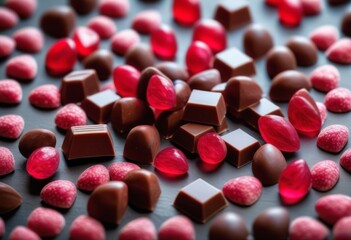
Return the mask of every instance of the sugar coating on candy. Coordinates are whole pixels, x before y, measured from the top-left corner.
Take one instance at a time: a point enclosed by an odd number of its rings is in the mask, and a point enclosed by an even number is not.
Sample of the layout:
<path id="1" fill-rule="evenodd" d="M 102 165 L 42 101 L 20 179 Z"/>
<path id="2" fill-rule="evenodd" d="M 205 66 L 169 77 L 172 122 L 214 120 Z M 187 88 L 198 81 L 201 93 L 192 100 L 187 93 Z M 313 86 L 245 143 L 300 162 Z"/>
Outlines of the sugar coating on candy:
<path id="1" fill-rule="evenodd" d="M 101 0 L 99 6 L 99 10 L 100 14 L 113 18 L 119 18 L 123 17 L 128 13 L 129 9 L 129 1 L 127 0 Z"/>
<path id="2" fill-rule="evenodd" d="M 192 223 L 188 218 L 184 216 L 179 215 L 170 218 L 163 222 L 158 231 L 158 239 L 161 240 L 177 239 L 188 240 L 195 240 L 195 231 L 194 227 Z"/>
<path id="3" fill-rule="evenodd" d="M 340 87 L 334 89 L 329 92 L 328 93 L 325 97 L 324 103 L 329 111 L 342 113 L 345 112 L 349 112 L 351 109 L 351 92 L 349 89 Z"/>
<path id="4" fill-rule="evenodd" d="M 312 42 L 321 50 L 325 51 L 326 50 L 339 39 L 339 35 L 338 31 L 336 27 L 332 25 L 325 25 L 319 27 L 312 31 L 309 37 Z"/>
<path id="5" fill-rule="evenodd" d="M 290 240 L 322 240 L 327 238 L 329 234 L 329 229 L 321 223 L 318 221 L 310 217 L 306 216 L 301 216 L 303 217 L 299 217 L 292 221 L 289 228 L 289 234 Z"/>
<path id="6" fill-rule="evenodd" d="M 301 0 L 303 11 L 305 15 L 316 15 L 320 13 L 322 9 L 322 1 L 320 0 Z"/>
<path id="7" fill-rule="evenodd" d="M 14 171 L 15 163 L 14 157 L 12 153 L 8 148 L 0 146 L 0 176 L 6 175 Z M 0 235 L 1 237 L 1 233 Z"/>
<path id="8" fill-rule="evenodd" d="M 168 110 L 173 108 L 176 104 L 176 94 L 174 86 L 172 81 L 169 79 L 160 75 L 155 74 L 150 78 L 146 91 L 147 103 L 148 101 L 149 105 L 159 110 Z"/>
<path id="9" fill-rule="evenodd" d="M 336 240 L 344 240 L 351 239 L 351 227 L 350 229 L 351 223 L 351 216 L 349 216 L 341 219 L 334 225 L 333 230 L 333 239 Z"/>
<path id="10" fill-rule="evenodd" d="M 187 158 L 186 157 L 183 152 L 176 148 L 172 147 L 167 147 L 159 152 L 156 156 L 154 160 L 154 166 L 157 170 L 166 174 L 178 176 L 176 175 L 182 175 L 187 173 L 189 169 L 188 162 Z"/>
<path id="11" fill-rule="evenodd" d="M 17 81 L 10 79 L 6 79 L 4 80 L 0 80 L 0 103 L 12 104 L 16 104 L 22 101 L 22 90 L 21 86 Z"/>
<path id="12" fill-rule="evenodd" d="M 11 9 L 15 12 L 22 18 L 29 18 L 35 11 L 37 7 L 37 0 L 24 0 L 26 1 L 20 0 L 6 0 L 5 2 L 5 6 Z"/>
<path id="13" fill-rule="evenodd" d="M 322 129 L 317 138 L 317 146 L 322 149 L 328 152 L 337 153 L 341 151 L 346 144 L 348 140 L 349 135 L 349 131 L 347 127 L 343 125 L 335 124 L 334 124 Z"/>
<path id="14" fill-rule="evenodd" d="M 29 81 L 33 80 L 37 73 L 38 66 L 36 60 L 30 55 L 20 55 L 10 59 L 6 64 L 6 74 L 10 77 L 16 79 L 16 80 Z"/>
<path id="15" fill-rule="evenodd" d="M 333 225 L 338 221 L 344 217 L 350 216 L 351 214 L 351 199 L 349 196 L 342 194 L 332 194 L 320 198 L 315 204 L 315 209 L 317 213 L 321 219 L 329 224 Z"/>
<path id="16" fill-rule="evenodd" d="M 62 214 L 55 210 L 47 208 L 39 207 L 35 209 L 34 209 L 28 217 L 27 220 L 27 226 L 41 237 L 54 237 L 60 234 L 63 229 L 65 225 L 65 220 Z"/>
<path id="17" fill-rule="evenodd" d="M 197 143 L 197 151 L 201 160 L 209 164 L 217 164 L 223 161 L 226 156 L 227 152 L 227 148 L 225 143 L 223 139 L 216 133 L 207 133 L 205 134 L 200 136 Z"/>
<path id="18" fill-rule="evenodd" d="M 44 43 L 44 38 L 42 32 L 36 28 L 32 27 L 28 27 L 17 30 L 13 35 L 13 39 L 15 40 L 16 44 L 16 48 L 21 51 L 32 53 L 36 53 L 40 51 L 43 47 Z"/>
<path id="19" fill-rule="evenodd" d="M 117 28 L 115 24 L 111 18 L 104 16 L 96 16 L 92 18 L 91 18 L 88 23 L 87 26 L 98 34 L 100 38 L 105 39 L 110 38 L 117 30 Z"/>
<path id="20" fill-rule="evenodd" d="M 0 58 L 4 58 L 10 55 L 11 55 L 15 48 L 15 41 L 11 38 L 7 36 L 0 36 Z"/>
<path id="21" fill-rule="evenodd" d="M 317 163 L 311 168 L 312 182 L 312 186 L 315 190 L 322 191 L 328 191 L 332 189 L 336 184 L 338 180 L 340 175 L 340 171 L 338 165 L 334 162 L 330 160 L 325 160 Z"/>
<path id="22" fill-rule="evenodd" d="M 83 171 L 78 178 L 77 183 L 77 187 L 81 190 L 88 191 L 92 191 L 97 187 L 102 184 L 107 182 L 110 180 L 109 171 L 104 165 L 98 164 L 90 167 Z"/>
<path id="23" fill-rule="evenodd" d="M 80 215 L 73 221 L 70 227 L 69 234 L 71 240 L 91 239 L 94 240 L 104 240 L 106 237 L 106 235 L 104 227 L 100 222 L 93 218 L 89 216 L 84 215 Z"/>
<path id="24" fill-rule="evenodd" d="M 121 240 L 141 239 L 146 240 L 153 240 L 157 239 L 157 235 L 155 226 L 151 220 L 145 217 L 140 217 L 129 222 L 124 226 L 121 229 L 119 233 L 118 239 Z"/>
<path id="25" fill-rule="evenodd" d="M 10 115 L 6 115 L 0 116 L 0 137 L 11 139 L 17 139 L 21 134 L 24 128 L 24 120 L 21 116 L 12 114 L 8 114 Z"/>
<path id="26" fill-rule="evenodd" d="M 38 240 L 42 239 L 38 236 L 39 235 L 30 229 L 24 226 L 18 226 L 14 228 L 10 234 L 8 240 Z"/>
<path id="27" fill-rule="evenodd" d="M 340 164 L 343 168 L 349 172 L 351 172 L 351 148 L 347 149 L 340 157 Z"/>
<path id="28" fill-rule="evenodd" d="M 140 169 L 141 168 L 137 165 L 133 163 L 127 162 L 115 162 L 110 165 L 108 171 L 109 169 L 110 180 L 115 181 L 124 181 L 125 176 L 131 171 L 138 169 Z"/>
<path id="29" fill-rule="evenodd" d="M 17 25 L 18 21 L 18 17 L 16 13 L 10 9 L 9 8 L 1 7 L 0 8 L 0 31 L 12 28 L 16 25 Z"/>
<path id="30" fill-rule="evenodd" d="M 31 104 L 36 107 L 47 109 L 51 109 L 58 108 L 61 104 L 61 98 L 60 91 L 58 87 L 52 84 L 45 84 L 35 88 L 30 92 L 28 97 Z"/>
<path id="31" fill-rule="evenodd" d="M 41 147 L 32 152 L 27 161 L 26 165 L 26 169 L 29 175 L 36 179 L 45 179 L 50 177 L 54 175 L 56 172 L 59 166 L 60 158 L 59 152 L 53 147 Z"/>
<path id="32" fill-rule="evenodd" d="M 51 182 L 44 186 L 40 193 L 40 196 L 43 201 L 48 204 L 54 207 L 63 208 L 70 208 L 73 204 L 76 198 L 77 194 L 77 192 L 75 184 L 70 181 L 66 180 L 54 180 L 56 181 Z"/>
<path id="33" fill-rule="evenodd" d="M 135 30 L 131 29 L 125 29 L 113 35 L 111 39 L 111 49 L 117 54 L 121 55 L 125 55 L 128 50 L 132 47 L 137 44 L 141 41 L 139 35 Z"/>
<path id="34" fill-rule="evenodd" d="M 133 18 L 133 19 L 131 24 L 133 29 L 140 33 L 145 34 L 149 34 L 154 30 L 158 28 L 161 24 L 162 18 L 161 20 L 161 15 L 158 11 L 154 10 L 144 10 L 140 12 Z"/>
<path id="35" fill-rule="evenodd" d="M 351 39 L 345 38 L 343 38 L 337 41 L 328 48 L 326 54 L 329 60 L 336 63 L 343 64 L 351 64 Z"/>
<path id="36" fill-rule="evenodd" d="M 320 102 L 316 102 L 318 109 L 320 113 L 321 121 L 321 125 L 323 125 L 327 117 L 327 110 L 325 105 L 323 104 L 325 103 Z"/>
<path id="37" fill-rule="evenodd" d="M 78 126 L 85 125 L 87 121 L 87 117 L 86 114 L 82 108 L 75 104 L 71 103 L 70 103 L 61 108 L 56 114 L 55 118 L 55 122 L 56 126 L 62 129 L 66 130 L 73 126 Z"/>
<path id="38" fill-rule="evenodd" d="M 324 65 L 317 68 L 311 73 L 310 78 L 311 83 L 314 88 L 322 92 L 328 92 L 338 87 L 340 79 L 340 74 L 337 68 L 332 65 L 327 64 L 329 65 Z"/>

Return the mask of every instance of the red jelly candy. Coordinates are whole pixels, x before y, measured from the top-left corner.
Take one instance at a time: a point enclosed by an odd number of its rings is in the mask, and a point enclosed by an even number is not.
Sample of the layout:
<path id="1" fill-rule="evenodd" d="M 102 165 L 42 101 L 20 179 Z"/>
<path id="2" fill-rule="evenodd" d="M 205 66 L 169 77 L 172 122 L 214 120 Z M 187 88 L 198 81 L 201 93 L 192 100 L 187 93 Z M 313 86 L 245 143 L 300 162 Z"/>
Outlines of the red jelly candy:
<path id="1" fill-rule="evenodd" d="M 150 40 L 152 49 L 156 56 L 162 59 L 166 60 L 170 60 L 174 59 L 175 56 L 177 51 L 177 42 L 175 34 L 173 30 L 169 27 L 165 25 L 163 25 L 153 31 L 152 32 Z"/>
<path id="2" fill-rule="evenodd" d="M 156 74 L 151 77 L 147 87 L 147 92 L 146 92 L 148 104 L 156 109 L 161 110 L 167 110 L 172 108 L 175 107 L 176 103 L 176 94 L 174 86 L 171 80 L 162 76 Z"/>
<path id="3" fill-rule="evenodd" d="M 173 11 L 173 17 L 175 21 L 182 25 L 188 26 L 192 25 L 201 18 L 201 11 L 200 0 L 173 0 L 172 13 Z"/>
<path id="4" fill-rule="evenodd" d="M 286 204 L 294 204 L 298 202 L 304 198 L 307 194 L 311 188 L 312 184 L 312 180 L 311 173 L 307 164 L 304 159 L 300 159 L 292 162 L 284 169 L 280 176 L 278 183 L 279 193 L 282 201 Z"/>
<path id="5" fill-rule="evenodd" d="M 71 71 L 76 63 L 77 57 L 76 49 L 74 41 L 70 39 L 61 39 L 51 46 L 47 53 L 45 63 L 46 63 L 46 67 L 49 73 L 53 75 L 63 75 Z"/>
<path id="6" fill-rule="evenodd" d="M 156 156 L 154 160 L 154 166 L 157 170 L 166 174 L 173 175 L 182 175 L 186 173 L 187 173 L 189 167 L 188 166 L 188 162 L 186 157 L 183 153 L 183 152 L 176 148 L 172 147 L 168 147 L 160 151 Z"/>
<path id="7" fill-rule="evenodd" d="M 212 67 L 213 59 L 213 55 L 211 49 L 204 43 L 200 41 L 196 41 L 192 42 L 188 49 L 186 53 L 186 65 L 191 75 L 195 74 L 208 69 Z"/>
<path id="8" fill-rule="evenodd" d="M 300 0 L 282 0 L 279 4 L 278 12 L 279 16 L 279 19 L 281 23 L 289 27 L 295 27 L 299 25 L 303 18 L 303 8 L 302 4 Z"/>
<path id="9" fill-rule="evenodd" d="M 286 152 L 295 152 L 299 150 L 300 146 L 300 140 L 296 131 L 292 124 L 288 120 L 283 117 L 275 115 L 267 115 L 259 118 L 258 123 L 260 133 L 264 140 L 268 143 L 272 144 L 280 150 Z"/>
<path id="10" fill-rule="evenodd" d="M 222 25 L 217 21 L 212 19 L 205 19 L 200 21 L 196 24 L 194 29 L 192 41 L 201 41 L 207 44 L 210 48 L 214 54 L 219 52 L 225 49 L 227 45 L 226 35 L 226 31 Z"/>
<path id="11" fill-rule="evenodd" d="M 197 146 L 197 150 L 201 160 L 209 164 L 217 164 L 223 161 L 226 156 L 227 152 L 226 144 L 225 143 L 221 137 L 216 133 L 208 133 L 203 135 L 198 139 Z"/>
<path id="12" fill-rule="evenodd" d="M 89 28 L 85 27 L 80 27 L 75 30 L 75 31 L 73 35 L 73 39 L 76 45 L 76 49 L 79 56 L 83 58 L 88 56 L 99 48 L 100 40 L 100 38 L 98 34 L 94 31 Z"/>
<path id="13" fill-rule="evenodd" d="M 28 159 L 27 162 L 26 168 L 29 175 L 36 179 L 45 179 L 50 177 L 54 175 L 57 170 L 59 166 L 60 157 L 59 153 L 55 148 L 51 147 L 41 147 L 33 152 Z"/>
<path id="14" fill-rule="evenodd" d="M 135 97 L 136 95 L 137 88 L 140 75 L 140 73 L 137 69 L 132 66 L 128 65 L 122 65 L 115 68 L 113 74 L 113 78 L 114 84 L 118 94 L 123 97 Z"/>

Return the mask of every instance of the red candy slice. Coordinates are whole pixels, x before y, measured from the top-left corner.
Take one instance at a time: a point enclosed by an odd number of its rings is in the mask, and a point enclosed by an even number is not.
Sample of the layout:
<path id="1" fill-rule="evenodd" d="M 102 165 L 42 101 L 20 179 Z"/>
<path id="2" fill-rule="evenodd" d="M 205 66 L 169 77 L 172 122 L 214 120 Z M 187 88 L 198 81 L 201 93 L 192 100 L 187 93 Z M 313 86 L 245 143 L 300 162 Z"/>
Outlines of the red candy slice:
<path id="1" fill-rule="evenodd" d="M 321 219 L 326 222 L 332 225 L 334 224 L 344 217 L 350 216 L 351 214 L 351 199 L 349 196 L 342 194 L 331 194 L 333 195 L 328 195 L 320 198 L 315 204 L 315 209 Z"/>
<path id="2" fill-rule="evenodd" d="M 278 13 L 280 22 L 286 26 L 291 27 L 295 27 L 299 25 L 303 19 L 303 6 L 300 0 L 282 0 L 279 4 L 278 9 Z"/>
<path id="3" fill-rule="evenodd" d="M 151 47 L 155 55 L 161 59 L 168 60 L 173 60 L 177 52 L 177 42 L 175 34 L 173 30 L 169 27 L 165 25 L 163 25 L 158 28 L 152 31 L 150 39 L 151 43 Z"/>
<path id="4" fill-rule="evenodd" d="M 159 12 L 155 10 L 145 10 L 140 12 L 136 15 L 132 21 L 132 28 L 134 29 L 138 32 L 144 34 L 149 34 L 151 33 L 159 27 L 161 23 L 161 16 Z"/>
<path id="5" fill-rule="evenodd" d="M 114 85 L 118 94 L 123 97 L 134 97 L 136 96 L 140 73 L 137 69 L 132 66 L 128 65 L 122 65 L 117 67 L 116 67 L 113 72 L 113 79 Z"/>
<path id="6" fill-rule="evenodd" d="M 176 148 L 172 147 L 167 147 L 159 152 L 156 156 L 154 160 L 154 166 L 157 170 L 166 174 L 178 176 L 176 175 L 182 175 L 187 173 L 189 168 L 187 159 L 183 152 Z"/>
<path id="7" fill-rule="evenodd" d="M 147 100 L 150 105 L 156 109 L 161 110 L 165 110 L 172 109 L 176 104 L 176 94 L 174 86 L 172 82 L 172 81 L 165 77 L 158 75 L 154 74 L 150 79 L 147 88 L 146 94 Z"/>
<path id="8" fill-rule="evenodd" d="M 16 104 L 22 101 L 22 90 L 21 86 L 17 81 L 9 79 L 4 79 L 6 80 L 0 80 L 0 103 L 12 104 Z"/>
<path id="9" fill-rule="evenodd" d="M 45 179 L 50 177 L 54 175 L 59 167 L 60 157 L 59 153 L 55 148 L 51 147 L 43 147 L 36 149 L 30 156 L 27 161 L 26 168 L 27 171 L 29 175 L 36 179 Z"/>
<path id="10" fill-rule="evenodd" d="M 202 135 L 201 135 L 197 143 L 197 151 L 199 155 L 201 160 L 209 164 L 217 164 L 223 161 L 226 156 L 227 152 L 226 144 L 225 143 L 221 137 L 216 133 L 207 133 Z"/>
<path id="11" fill-rule="evenodd" d="M 336 88 L 332 90 L 325 96 L 325 98 L 324 102 L 326 107 L 329 111 L 342 113 L 351 111 L 351 92 L 349 89 L 345 88 Z"/>
<path id="12" fill-rule="evenodd" d="M 194 24 L 196 22 L 201 18 L 201 4 L 200 0 L 173 0 L 172 11 L 174 20 L 178 22 L 180 24 L 185 26 L 189 26 Z"/>
<path id="13" fill-rule="evenodd" d="M 58 108 L 61 104 L 61 102 L 60 91 L 58 87 L 52 84 L 45 84 L 40 86 L 33 89 L 29 94 L 29 101 L 33 106 L 46 109 L 51 109 Z"/>
<path id="14" fill-rule="evenodd" d="M 40 196 L 43 201 L 48 204 L 54 207 L 61 208 L 65 208 L 63 209 L 69 208 L 72 206 L 76 198 L 77 194 L 77 192 L 75 184 L 70 181 L 66 180 L 56 180 L 52 182 L 51 182 L 44 186 L 40 193 Z"/>
<path id="15" fill-rule="evenodd" d="M 321 124 L 323 125 L 327 117 L 327 111 L 326 107 L 323 103 L 319 102 L 316 102 L 318 108 L 320 113 L 321 120 Z"/>
<path id="16" fill-rule="evenodd" d="M 189 72 L 192 75 L 208 69 L 212 67 L 213 63 L 213 55 L 211 49 L 204 43 L 200 41 L 193 41 L 187 50 L 186 55 L 186 65 Z"/>
<path id="17" fill-rule="evenodd" d="M 335 124 L 322 129 L 317 138 L 317 146 L 322 149 L 328 152 L 337 153 L 341 151 L 346 144 L 348 140 L 349 135 L 349 131 L 347 127 L 343 125 Z"/>
<path id="18" fill-rule="evenodd" d="M 73 35 L 73 39 L 75 43 L 78 56 L 83 58 L 88 56 L 99 48 L 100 40 L 100 38 L 98 34 L 94 31 L 89 28 L 84 27 L 80 27 L 75 30 L 75 31 Z"/>
<path id="19" fill-rule="evenodd" d="M 340 172 L 338 165 L 334 162 L 330 160 L 323 160 L 325 161 L 321 161 L 316 164 L 311 168 L 312 180 L 312 187 L 317 190 L 320 191 L 328 191 L 333 188 L 336 184 L 339 178 Z"/>

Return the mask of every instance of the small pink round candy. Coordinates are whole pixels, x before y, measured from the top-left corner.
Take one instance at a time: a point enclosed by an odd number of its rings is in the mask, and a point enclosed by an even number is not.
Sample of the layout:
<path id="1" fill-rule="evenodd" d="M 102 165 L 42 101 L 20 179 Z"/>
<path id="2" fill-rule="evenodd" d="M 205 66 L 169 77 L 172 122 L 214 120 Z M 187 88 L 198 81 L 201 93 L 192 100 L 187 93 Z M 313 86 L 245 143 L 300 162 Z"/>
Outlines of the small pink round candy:
<path id="1" fill-rule="evenodd" d="M 332 65 L 324 65 L 317 68 L 311 73 L 310 80 L 314 88 L 322 92 L 328 92 L 338 86 L 340 79 L 340 74 L 337 68 Z"/>
<path id="2" fill-rule="evenodd" d="M 168 147 L 160 151 L 156 156 L 154 160 L 154 166 L 157 170 L 166 174 L 172 175 L 176 176 L 185 174 L 187 173 L 189 168 L 187 159 L 183 152 L 176 148 L 172 147 Z"/>
<path id="3" fill-rule="evenodd" d="M 157 235 L 155 226 L 151 220 L 149 218 L 145 217 L 139 217 L 129 222 L 121 228 L 119 233 L 118 240 L 126 240 L 139 239 L 152 240 L 157 239 Z"/>
<path id="4" fill-rule="evenodd" d="M 341 155 L 340 160 L 340 165 L 346 170 L 351 173 L 351 148 L 348 149 Z"/>
<path id="5" fill-rule="evenodd" d="M 4 58 L 12 54 L 14 50 L 16 45 L 14 40 L 11 38 L 7 36 L 0 36 L 0 58 Z"/>
<path id="6" fill-rule="evenodd" d="M 153 30 L 157 29 L 161 24 L 161 16 L 159 12 L 155 10 L 144 10 L 140 12 L 133 18 L 132 23 L 132 28 L 136 30 L 138 32 L 144 34 L 151 34 Z"/>
<path id="7" fill-rule="evenodd" d="M 336 42 L 339 37 L 339 33 L 337 28 L 335 26 L 331 25 L 325 25 L 319 27 L 312 31 L 309 38 L 319 49 L 324 51 L 328 49 L 332 44 Z"/>
<path id="8" fill-rule="evenodd" d="M 70 227 L 69 236 L 71 237 L 68 239 L 73 240 L 89 239 L 96 240 L 104 240 L 106 237 L 106 235 L 104 227 L 99 221 L 89 216 L 81 215 L 80 215 L 73 221 Z"/>
<path id="9" fill-rule="evenodd" d="M 8 76 L 17 80 L 26 81 L 30 81 L 34 79 L 37 73 L 38 68 L 36 60 L 30 55 L 18 55 L 18 56 L 11 58 L 6 64 L 6 73 Z"/>
<path id="10" fill-rule="evenodd" d="M 40 240 L 41 238 L 35 232 L 28 228 L 24 226 L 16 226 L 11 232 L 8 238 L 8 240 Z"/>
<path id="11" fill-rule="evenodd" d="M 139 78 L 141 74 L 140 73 L 137 69 L 132 66 L 128 65 L 122 65 L 117 67 L 116 67 L 113 72 L 113 79 L 116 90 L 119 95 L 123 97 L 134 97 L 136 96 Z"/>
<path id="12" fill-rule="evenodd" d="M 223 161 L 226 156 L 227 152 L 226 144 L 225 143 L 223 139 L 216 133 L 206 133 L 199 138 L 197 144 L 197 150 L 201 160 L 209 164 L 217 164 Z"/>
<path id="13" fill-rule="evenodd" d="M 340 175 L 340 171 L 338 165 L 333 161 L 329 160 L 325 160 L 317 163 L 311 168 L 312 182 L 312 187 L 315 189 L 319 191 L 328 191 L 332 189 L 336 184 L 338 180 Z"/>
<path id="14" fill-rule="evenodd" d="M 100 14 L 113 18 L 119 18 L 123 17 L 128 13 L 129 9 L 129 0 L 101 0 L 99 6 L 99 10 Z"/>
<path id="15" fill-rule="evenodd" d="M 0 31 L 5 30 L 12 28 L 16 25 L 17 25 L 18 21 L 18 17 L 16 13 L 10 9 L 9 8 L 1 7 L 0 8 Z"/>
<path id="16" fill-rule="evenodd" d="M 337 221 L 335 225 L 333 227 L 333 240 L 344 240 L 351 239 L 351 228 L 350 230 L 351 222 L 351 216 L 346 216 Z"/>
<path id="17" fill-rule="evenodd" d="M 113 181 L 124 181 L 125 176 L 131 171 L 136 170 L 141 168 L 137 165 L 133 163 L 127 162 L 116 162 L 111 164 L 108 170 L 109 170 L 110 179 Z"/>
<path id="18" fill-rule="evenodd" d="M 334 43 L 327 49 L 326 54 L 328 59 L 333 62 L 341 64 L 351 64 L 351 39 L 347 38 L 342 38 Z"/>
<path id="19" fill-rule="evenodd" d="M 125 55 L 125 54 L 129 49 L 135 45 L 140 42 L 140 37 L 136 31 L 132 29 L 127 29 L 116 33 L 112 38 L 111 41 L 111 47 L 113 51 L 117 54 L 121 55 Z"/>
<path id="20" fill-rule="evenodd" d="M 105 39 L 109 38 L 116 32 L 117 28 L 115 24 L 112 20 L 111 18 L 104 16 L 95 16 L 89 21 L 87 26 L 91 29 L 95 31 L 100 37 L 101 39 Z"/>
<path id="21" fill-rule="evenodd" d="M 324 103 L 326 107 L 329 111 L 342 113 L 351 111 L 351 92 L 348 88 L 336 88 L 330 91 L 325 97 Z"/>
<path id="22" fill-rule="evenodd" d="M 0 146 L 0 176 L 6 175 L 14 171 L 15 163 L 14 157 L 12 153 L 8 148 Z M 0 235 L 1 237 L 1 233 Z"/>
<path id="23" fill-rule="evenodd" d="M 341 151 L 348 141 L 349 135 L 349 130 L 346 126 L 337 124 L 333 124 L 328 126 L 323 129 L 322 129 L 317 138 L 317 146 L 322 149 L 328 152 L 337 153 Z"/>
<path id="24" fill-rule="evenodd" d="M 27 163 L 26 168 L 29 175 L 36 179 L 45 179 L 50 177 L 54 175 L 56 172 L 59 166 L 60 157 L 59 153 L 55 148 L 51 147 L 42 147 L 40 148 L 35 150 L 30 156 L 27 161 Z"/>
<path id="25" fill-rule="evenodd" d="M 5 2 L 5 6 L 11 9 L 15 12 L 22 18 L 28 18 L 32 16 L 35 11 L 37 7 L 37 0 L 6 0 Z"/>
<path id="26" fill-rule="evenodd" d="M 177 216 L 172 217 L 163 222 L 159 229 L 158 234 L 158 239 L 161 240 L 177 239 L 186 240 L 192 240 L 196 239 L 195 234 L 196 236 L 195 228 L 194 230 L 194 226 L 191 221 L 191 220 L 186 217 L 181 215 L 177 215 Z"/>
<path id="27" fill-rule="evenodd" d="M 26 27 L 28 28 L 23 28 L 19 30 L 18 30 L 13 34 L 13 38 L 16 42 L 16 47 L 17 49 L 25 52 L 34 53 L 38 52 L 43 48 L 44 42 L 44 38 L 42 32 L 36 28 L 32 27 Z"/>
<path id="28" fill-rule="evenodd" d="M 150 79 L 147 88 L 146 92 L 147 102 L 154 108 L 160 110 L 168 110 L 173 108 L 176 104 L 176 94 L 174 86 L 172 81 L 169 79 L 160 75 L 159 75 L 154 74 Z"/>
<path id="29" fill-rule="evenodd" d="M 189 72 L 192 75 L 208 69 L 212 67 L 213 63 L 213 55 L 211 49 L 204 43 L 200 41 L 195 41 L 191 43 L 191 44 L 188 48 L 186 54 L 186 65 Z"/>

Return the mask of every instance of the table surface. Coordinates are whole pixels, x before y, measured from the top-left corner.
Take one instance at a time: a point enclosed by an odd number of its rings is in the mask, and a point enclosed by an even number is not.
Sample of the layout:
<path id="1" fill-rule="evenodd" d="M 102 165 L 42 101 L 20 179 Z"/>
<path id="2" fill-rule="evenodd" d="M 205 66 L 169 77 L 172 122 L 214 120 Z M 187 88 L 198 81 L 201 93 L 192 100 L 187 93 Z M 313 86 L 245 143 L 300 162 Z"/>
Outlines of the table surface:
<path id="1" fill-rule="evenodd" d="M 31 211 L 37 207 L 43 206 L 39 194 L 42 187 L 49 182 L 58 179 L 66 179 L 75 182 L 82 171 L 93 164 L 100 163 L 108 167 L 111 163 L 126 161 L 122 155 L 125 138 L 112 131 L 117 156 L 112 159 L 93 159 L 80 164 L 67 164 L 60 150 L 61 158 L 59 170 L 52 178 L 41 181 L 35 180 L 28 175 L 25 169 L 26 159 L 19 153 L 18 146 L 19 140 L 13 141 L 0 140 L 0 146 L 8 147 L 14 154 L 16 163 L 15 172 L 6 176 L 0 177 L 0 181 L 12 186 L 23 195 L 23 204 L 13 213 L 5 216 L 6 228 L 5 240 L 14 227 L 18 225 L 26 225 L 26 220 Z M 119 231 L 126 223 L 138 217 L 149 217 L 157 228 L 167 219 L 181 213 L 171 206 L 179 189 L 197 179 L 201 178 L 219 189 L 230 179 L 241 176 L 252 175 L 251 163 L 239 169 L 225 162 L 215 169 L 210 170 L 202 168 L 198 157 L 189 158 L 189 174 L 177 179 L 167 179 L 158 174 L 162 191 L 156 209 L 151 213 L 140 213 L 129 206 L 119 226 L 106 226 L 107 239 L 116 239 Z M 30 105 L 28 101 L 28 93 L 34 88 L 45 83 L 60 85 L 60 79 L 51 77 L 46 73 L 44 61 L 47 50 L 56 40 L 46 36 L 44 49 L 40 53 L 34 54 L 38 64 L 38 75 L 32 83 L 21 83 L 23 90 L 23 100 L 18 106 L 8 106 L 0 105 L 0 115 L 11 114 L 20 114 L 25 120 L 24 133 L 35 128 L 43 128 L 53 131 L 57 138 L 57 149 L 61 148 L 64 135 L 55 128 L 54 119 L 57 110 L 41 110 Z M 348 5 L 330 7 L 325 1 L 322 13 L 312 17 L 306 17 L 299 27 L 291 29 L 283 27 L 279 22 L 275 9 L 265 5 L 262 0 L 250 0 L 249 3 L 254 22 L 264 25 L 271 31 L 276 46 L 283 45 L 290 36 L 299 35 L 307 37 L 312 30 L 321 25 L 332 24 L 340 29 L 341 18 Z M 130 2 L 130 11 L 126 17 L 114 20 L 119 30 L 130 28 L 131 19 L 140 11 L 147 9 L 156 9 L 162 13 L 162 22 L 175 29 L 179 48 L 176 59 L 179 64 L 184 65 L 184 58 L 186 50 L 191 40 L 192 28 L 181 27 L 173 21 L 171 11 L 171 1 L 166 0 L 153 3 L 145 3 L 134 0 Z M 337 184 L 331 191 L 324 193 L 313 190 L 298 204 L 286 207 L 289 211 L 292 219 L 305 215 L 318 218 L 313 206 L 319 198 L 326 195 L 339 193 L 351 195 L 350 180 L 350 174 L 341 168 L 340 178 Z M 245 219 L 248 229 L 251 229 L 252 222 L 259 213 L 267 208 L 275 206 L 282 206 L 278 193 L 277 184 L 269 187 L 264 187 L 260 198 L 255 204 L 249 207 L 241 207 L 231 203 L 222 212 L 232 211 L 238 213 Z M 316 147 L 316 139 L 301 138 L 301 148 L 298 152 L 285 156 L 288 162 L 301 158 L 305 159 L 310 167 L 319 161 L 329 159 L 338 163 L 341 153 L 333 154 L 322 151 Z M 66 225 L 63 231 L 56 239 L 68 239 L 69 228 L 73 220 L 81 214 L 87 214 L 86 207 L 89 194 L 79 191 L 77 198 L 72 208 L 62 212 L 66 220 Z M 36 14 L 28 20 L 21 21 L 16 28 L 0 33 L 9 36 L 17 29 L 28 26 L 38 27 L 39 18 L 43 12 L 50 7 L 67 3 L 63 0 L 40 0 Z M 267 96 L 270 86 L 270 80 L 265 71 L 265 59 L 256 61 L 257 72 L 255 77 Z M 333 124 L 343 124 L 351 128 L 350 113 L 338 114 L 329 112 L 324 127 Z M 242 35 L 244 28 L 227 33 L 228 47 L 237 47 L 242 50 Z M 349 66 L 336 65 L 341 74 L 340 86 L 351 89 L 351 70 Z M 202 1 L 202 18 L 212 18 L 217 1 Z M 205 224 L 194 223 L 197 239 L 206 239 L 212 219 Z M 242 124 L 229 120 L 230 131 L 241 128 L 263 143 L 262 139 L 258 133 Z M 307 74 L 318 66 L 329 63 L 324 53 L 319 51 L 318 63 L 314 66 L 306 68 L 297 68 Z M 92 16 L 99 14 L 97 10 L 86 16 L 77 16 L 77 26 L 85 25 Z M 325 94 L 312 89 L 311 93 L 315 100 L 323 102 Z M 0 61 L 0 79 L 6 79 L 5 69 L 6 59 Z M 114 55 L 114 67 L 125 63 L 122 57 Z M 110 49 L 110 40 L 103 40 L 100 48 Z M 279 105 L 286 115 L 287 103 L 280 103 Z M 168 141 L 162 140 L 161 148 L 171 145 Z M 149 36 L 142 36 L 142 42 L 149 43 Z M 141 166 L 151 171 L 155 172 L 154 166 Z M 11 57 L 22 53 L 16 50 Z M 80 62 L 74 69 L 82 69 Z M 110 78 L 101 85 L 113 80 Z M 345 149 L 351 146 L 349 142 Z"/>

